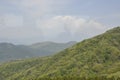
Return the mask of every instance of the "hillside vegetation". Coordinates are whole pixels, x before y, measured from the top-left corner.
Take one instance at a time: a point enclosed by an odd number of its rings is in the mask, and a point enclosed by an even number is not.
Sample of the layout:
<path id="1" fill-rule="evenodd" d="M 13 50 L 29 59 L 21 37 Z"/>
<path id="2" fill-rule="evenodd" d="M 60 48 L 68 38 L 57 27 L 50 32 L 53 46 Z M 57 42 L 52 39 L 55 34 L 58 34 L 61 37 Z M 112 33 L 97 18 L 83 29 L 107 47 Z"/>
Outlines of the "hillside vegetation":
<path id="1" fill-rule="evenodd" d="M 69 47 L 77 43 L 75 41 L 71 41 L 67 43 L 61 43 L 49 42 L 45 42 L 37 43 L 30 45 L 15 45 L 11 43 L 0 43 L 0 62 L 3 62 L 11 60 L 15 60 L 28 58 L 40 56 L 46 56 L 51 55 L 60 51 L 64 50 L 64 49 Z"/>
<path id="2" fill-rule="evenodd" d="M 1 66 L 0 64 L 0 80 L 120 80 L 120 27 L 117 27 L 110 30 L 109 30 L 102 34 L 89 39 L 84 40 L 81 42 L 56 54 L 52 56 L 43 57 L 37 58 L 33 58 L 31 59 L 14 61 L 2 64 Z"/>

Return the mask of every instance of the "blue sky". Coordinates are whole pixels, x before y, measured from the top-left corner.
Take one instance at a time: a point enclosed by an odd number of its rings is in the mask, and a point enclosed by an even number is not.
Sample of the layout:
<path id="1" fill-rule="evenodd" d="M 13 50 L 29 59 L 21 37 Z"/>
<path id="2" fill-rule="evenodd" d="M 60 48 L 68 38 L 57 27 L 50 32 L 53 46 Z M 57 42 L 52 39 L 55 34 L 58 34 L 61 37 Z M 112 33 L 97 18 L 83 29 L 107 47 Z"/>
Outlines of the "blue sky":
<path id="1" fill-rule="evenodd" d="M 113 27 L 119 26 L 120 25 L 119 20 L 120 22 L 120 0 L 0 0 L 0 42 L 9 42 L 19 44 L 29 44 L 37 42 L 46 41 L 65 42 L 74 40 L 75 41 L 80 41 L 82 40 L 96 35 L 102 33 L 107 30 Z"/>

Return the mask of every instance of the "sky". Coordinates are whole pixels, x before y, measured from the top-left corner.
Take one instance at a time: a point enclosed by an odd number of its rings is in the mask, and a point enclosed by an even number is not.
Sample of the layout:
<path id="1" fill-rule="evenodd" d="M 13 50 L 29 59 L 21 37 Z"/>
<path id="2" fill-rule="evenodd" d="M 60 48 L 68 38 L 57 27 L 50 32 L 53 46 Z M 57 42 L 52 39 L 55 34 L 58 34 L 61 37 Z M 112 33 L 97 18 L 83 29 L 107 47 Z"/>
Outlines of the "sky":
<path id="1" fill-rule="evenodd" d="M 8 42 L 18 44 L 30 44 L 38 42 L 49 41 L 59 42 L 78 41 L 78 42 L 84 39 L 86 39 L 102 33 L 111 28 L 118 26 L 120 26 L 120 0 L 0 0 L 0 42 Z"/>

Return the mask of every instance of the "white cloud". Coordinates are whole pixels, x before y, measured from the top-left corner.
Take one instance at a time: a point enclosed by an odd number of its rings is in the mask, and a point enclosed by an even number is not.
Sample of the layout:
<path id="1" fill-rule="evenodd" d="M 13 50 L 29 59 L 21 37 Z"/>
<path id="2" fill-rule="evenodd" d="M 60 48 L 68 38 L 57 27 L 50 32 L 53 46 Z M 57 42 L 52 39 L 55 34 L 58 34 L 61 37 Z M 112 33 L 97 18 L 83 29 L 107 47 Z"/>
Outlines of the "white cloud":
<path id="1" fill-rule="evenodd" d="M 42 40 L 60 41 L 79 40 L 93 36 L 103 32 L 109 28 L 105 26 L 104 25 L 104 24 L 110 27 L 112 25 L 119 25 L 119 23 L 120 15 L 118 14 L 112 15 L 114 16 L 109 15 L 101 17 L 100 16 L 98 17 L 94 15 L 89 14 L 91 15 L 82 14 L 86 12 L 84 12 L 80 14 L 80 11 L 84 10 L 84 5 L 78 6 L 75 4 L 73 4 L 74 0 L 7 0 L 3 1 L 1 0 L 0 2 L 4 4 L 5 5 L 0 5 L 1 6 L 0 9 L 0 41 L 1 39 L 5 40 L 5 39 L 17 41 L 20 40 L 26 40 L 26 42 L 30 41 L 31 39 L 34 43 L 36 39 L 37 41 Z M 56 15 L 60 15 L 61 16 L 56 16 Z M 91 17 L 92 19 L 88 18 Z M 81 2 L 80 0 L 79 4 Z M 76 8 L 79 7 L 78 9 Z M 74 16 L 71 15 L 76 15 Z M 93 19 L 94 17 L 94 21 Z"/>
<path id="2" fill-rule="evenodd" d="M 32 26 L 25 26 L 24 24 L 22 25 L 23 21 L 21 16 L 7 15 L 6 16 L 4 23 L 4 24 L 9 27 L 4 27 L 0 28 L 0 38 L 3 39 L 18 41 L 19 40 L 23 41 L 25 40 L 31 42 L 48 40 L 55 41 L 68 41 L 75 40 L 79 41 L 85 38 L 87 38 L 98 34 L 103 32 L 108 28 L 102 24 L 96 21 L 91 19 L 87 19 L 76 16 L 58 16 L 50 17 L 46 19 L 43 20 L 39 19 L 37 20 L 36 25 Z M 20 26 L 24 26 L 22 27 L 18 27 Z M 11 28 L 12 27 L 14 28 Z"/>
<path id="3" fill-rule="evenodd" d="M 56 16 L 54 17 L 44 21 L 37 21 L 37 27 L 39 27 L 44 35 L 44 36 L 48 37 L 49 36 L 55 37 L 61 34 L 66 33 L 70 34 L 71 36 L 69 37 L 81 35 L 82 38 L 82 34 L 85 34 L 91 36 L 98 34 L 104 31 L 106 27 L 102 24 L 98 22 L 93 20 L 89 20 L 89 19 L 87 20 L 83 18 L 72 16 Z"/>

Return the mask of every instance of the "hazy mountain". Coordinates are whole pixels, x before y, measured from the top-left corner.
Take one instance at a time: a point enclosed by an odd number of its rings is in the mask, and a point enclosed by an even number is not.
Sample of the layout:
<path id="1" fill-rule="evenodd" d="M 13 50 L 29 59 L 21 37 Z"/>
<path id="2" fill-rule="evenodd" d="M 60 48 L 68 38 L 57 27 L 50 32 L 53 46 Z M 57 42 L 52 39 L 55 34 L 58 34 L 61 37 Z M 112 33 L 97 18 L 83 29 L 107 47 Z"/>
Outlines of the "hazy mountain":
<path id="1" fill-rule="evenodd" d="M 25 60 L 13 61 L 14 62 L 5 63 L 0 66 L 0 75 L 1 80 L 43 80 L 120 80 L 120 27 L 118 27 L 105 32 L 105 33 L 89 39 L 83 40 L 82 42 L 78 43 L 75 45 L 60 52 L 59 53 L 52 56 L 38 58 L 34 58 Z M 83 79 L 76 78 L 74 77 L 80 77 Z"/>
<path id="2" fill-rule="evenodd" d="M 0 62 L 3 61 L 13 60 L 18 59 L 28 58 L 32 57 L 41 56 L 45 56 L 53 54 L 62 50 L 71 46 L 77 42 L 74 41 L 70 41 L 72 42 L 65 43 L 61 43 L 49 42 L 45 42 L 37 43 L 27 46 L 29 45 L 16 45 L 9 43 L 0 43 Z"/>
<path id="3" fill-rule="evenodd" d="M 45 42 L 37 43 L 30 45 L 30 48 L 34 49 L 34 52 L 38 54 L 43 53 L 40 55 L 45 55 L 43 56 L 51 54 L 62 51 L 63 50 L 77 43 L 74 41 L 70 41 L 72 42 L 65 43 L 61 43 L 49 42 Z"/>

